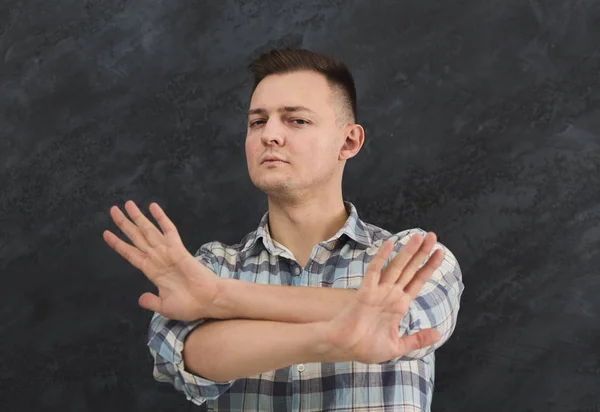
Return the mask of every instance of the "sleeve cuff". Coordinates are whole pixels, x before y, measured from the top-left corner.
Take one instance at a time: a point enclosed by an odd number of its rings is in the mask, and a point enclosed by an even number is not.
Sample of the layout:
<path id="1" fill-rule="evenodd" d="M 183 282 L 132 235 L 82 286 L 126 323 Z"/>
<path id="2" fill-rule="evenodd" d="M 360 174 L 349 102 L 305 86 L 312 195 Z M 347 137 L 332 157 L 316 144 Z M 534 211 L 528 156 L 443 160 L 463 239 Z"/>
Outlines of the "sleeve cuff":
<path id="1" fill-rule="evenodd" d="M 182 353 L 185 340 L 188 334 L 205 321 L 205 318 L 191 322 L 183 322 L 163 319 L 166 323 L 163 327 L 158 329 L 149 339 L 148 346 L 160 357 L 162 362 L 172 365 L 169 369 L 174 387 L 185 394 L 187 399 L 198 405 L 203 404 L 207 399 L 210 400 L 217 398 L 230 388 L 234 381 L 220 382 L 213 381 L 186 371 Z"/>

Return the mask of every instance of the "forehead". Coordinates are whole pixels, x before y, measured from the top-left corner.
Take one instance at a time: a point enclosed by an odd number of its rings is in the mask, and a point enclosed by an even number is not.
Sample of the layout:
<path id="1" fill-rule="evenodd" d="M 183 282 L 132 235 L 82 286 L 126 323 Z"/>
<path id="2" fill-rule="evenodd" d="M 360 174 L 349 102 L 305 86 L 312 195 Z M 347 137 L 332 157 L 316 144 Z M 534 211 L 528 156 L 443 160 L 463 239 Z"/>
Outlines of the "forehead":
<path id="1" fill-rule="evenodd" d="M 315 72 L 303 71 L 283 74 L 270 75 L 264 78 L 257 86 L 252 96 L 250 104 L 250 109 L 263 108 L 269 111 L 282 106 L 296 106 L 301 105 L 306 106 L 316 111 L 323 111 L 330 107 L 330 88 L 325 76 Z"/>

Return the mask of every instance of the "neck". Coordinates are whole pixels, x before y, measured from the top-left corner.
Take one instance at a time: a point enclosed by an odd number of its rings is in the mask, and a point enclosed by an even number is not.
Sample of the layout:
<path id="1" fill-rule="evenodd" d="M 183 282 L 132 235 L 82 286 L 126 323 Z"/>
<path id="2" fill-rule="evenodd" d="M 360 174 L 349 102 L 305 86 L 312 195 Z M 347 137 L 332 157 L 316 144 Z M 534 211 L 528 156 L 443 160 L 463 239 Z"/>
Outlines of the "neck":
<path id="1" fill-rule="evenodd" d="M 305 197 L 301 200 L 297 199 L 293 201 L 272 197 L 268 197 L 269 227 L 271 237 L 291 251 L 296 259 L 302 266 L 306 264 L 315 245 L 332 237 L 342 227 L 348 218 L 348 214 L 345 208 L 340 187 L 340 191 L 333 191 L 313 197 Z"/>

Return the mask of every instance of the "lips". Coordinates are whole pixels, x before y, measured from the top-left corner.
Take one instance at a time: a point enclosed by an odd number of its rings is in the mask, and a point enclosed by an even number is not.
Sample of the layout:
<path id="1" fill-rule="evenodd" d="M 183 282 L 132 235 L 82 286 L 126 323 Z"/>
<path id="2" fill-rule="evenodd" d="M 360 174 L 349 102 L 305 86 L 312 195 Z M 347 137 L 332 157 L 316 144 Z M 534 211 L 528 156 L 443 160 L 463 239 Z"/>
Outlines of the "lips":
<path id="1" fill-rule="evenodd" d="M 262 161 L 261 163 L 274 162 L 280 161 L 279 162 L 287 163 L 282 159 L 278 157 L 274 156 L 266 156 Z"/>

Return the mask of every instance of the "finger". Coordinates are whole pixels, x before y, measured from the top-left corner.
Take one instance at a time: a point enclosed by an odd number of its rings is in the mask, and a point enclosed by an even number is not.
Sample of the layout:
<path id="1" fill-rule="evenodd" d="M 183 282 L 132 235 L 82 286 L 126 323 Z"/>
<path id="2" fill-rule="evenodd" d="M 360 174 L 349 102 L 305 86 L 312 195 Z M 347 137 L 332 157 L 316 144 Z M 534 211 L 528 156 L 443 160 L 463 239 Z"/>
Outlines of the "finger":
<path id="1" fill-rule="evenodd" d="M 381 272 L 384 265 L 386 261 L 390 255 L 393 249 L 393 242 L 390 240 L 386 240 L 381 246 L 378 251 L 369 264 L 366 271 L 362 284 L 363 284 L 370 288 L 376 287 L 379 283 Z"/>
<path id="2" fill-rule="evenodd" d="M 395 257 L 387 266 L 382 274 L 380 283 L 396 283 L 404 268 L 408 263 L 412 257 L 419 249 L 424 238 L 417 232 L 415 235 L 411 236 L 407 243 L 403 246 Z"/>
<path id="3" fill-rule="evenodd" d="M 434 328 L 428 328 L 430 329 L 425 329 L 408 336 L 404 336 L 398 340 L 398 353 L 397 357 L 406 355 L 406 354 L 411 352 L 431 345 L 437 342 L 441 337 L 441 336 L 438 330 Z"/>
<path id="4" fill-rule="evenodd" d="M 405 293 L 409 294 L 411 301 L 414 300 L 431 276 L 440 265 L 443 261 L 444 257 L 444 251 L 441 249 L 437 249 L 432 255 L 429 259 L 427 263 L 422 267 L 404 289 Z"/>
<path id="5" fill-rule="evenodd" d="M 120 255 L 128 261 L 135 267 L 143 271 L 144 261 L 147 255 L 136 248 L 128 244 L 120 239 L 110 231 L 107 230 L 103 232 L 103 237 L 106 243 Z"/>
<path id="6" fill-rule="evenodd" d="M 115 223 L 124 234 L 132 241 L 135 246 L 143 252 L 147 252 L 150 248 L 148 242 L 143 234 L 139 228 L 128 219 L 125 215 L 117 206 L 113 206 L 110 210 L 110 214 L 112 218 Z"/>
<path id="7" fill-rule="evenodd" d="M 138 300 L 138 304 L 143 308 L 152 311 L 161 313 L 162 303 L 161 299 L 157 296 L 151 293 L 146 293 L 142 294 Z"/>
<path id="8" fill-rule="evenodd" d="M 162 243 L 164 238 L 163 235 L 153 223 L 144 215 L 133 201 L 130 200 L 125 203 L 125 207 L 129 215 L 141 231 L 144 236 L 150 245 L 154 247 Z"/>
<path id="9" fill-rule="evenodd" d="M 396 283 L 399 287 L 403 288 L 411 281 L 419 267 L 427 258 L 431 252 L 431 251 L 437 242 L 437 236 L 432 232 L 428 232 L 425 237 L 418 251 L 411 259 L 402 272 Z"/>
<path id="10" fill-rule="evenodd" d="M 165 236 L 170 240 L 182 242 L 176 227 L 163 210 L 157 203 L 152 203 L 149 207 L 151 213 L 155 220 L 156 220 Z"/>

